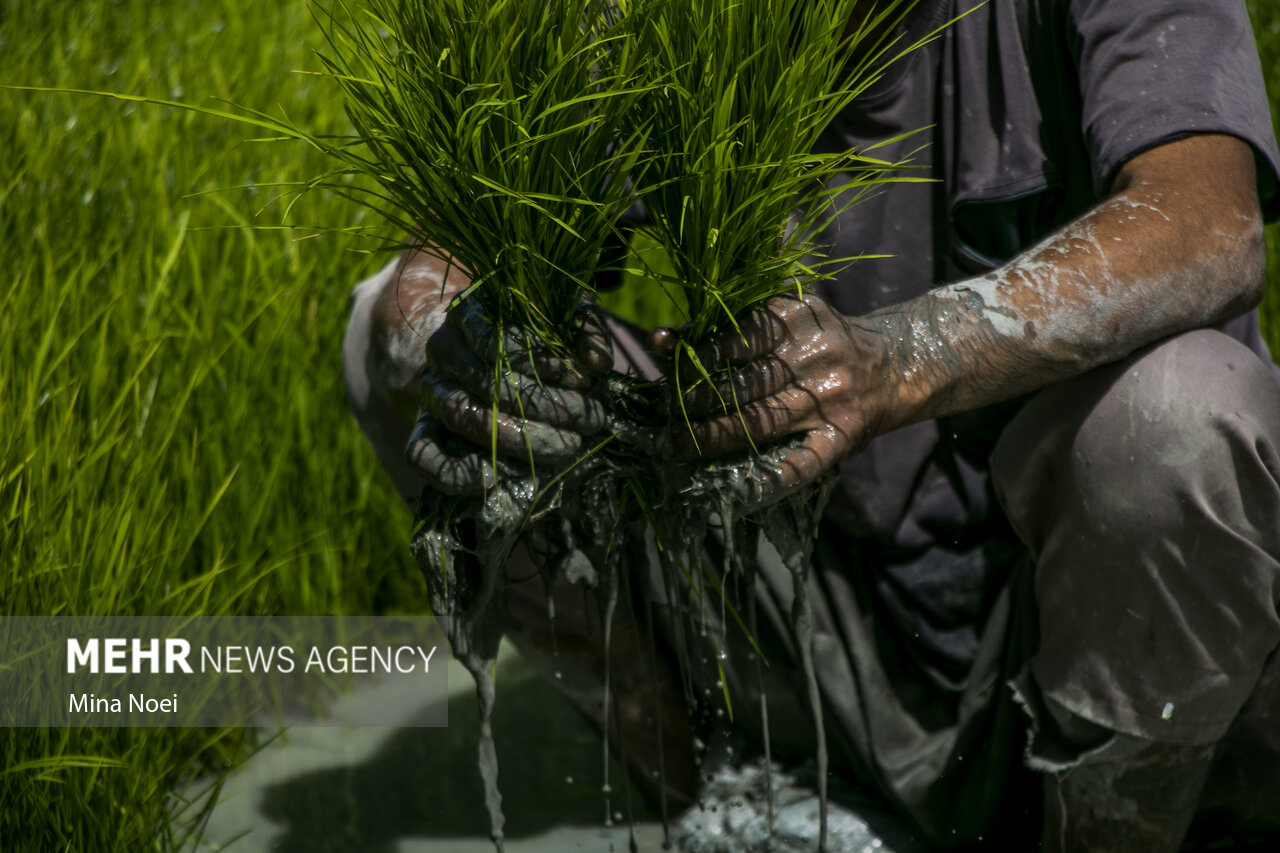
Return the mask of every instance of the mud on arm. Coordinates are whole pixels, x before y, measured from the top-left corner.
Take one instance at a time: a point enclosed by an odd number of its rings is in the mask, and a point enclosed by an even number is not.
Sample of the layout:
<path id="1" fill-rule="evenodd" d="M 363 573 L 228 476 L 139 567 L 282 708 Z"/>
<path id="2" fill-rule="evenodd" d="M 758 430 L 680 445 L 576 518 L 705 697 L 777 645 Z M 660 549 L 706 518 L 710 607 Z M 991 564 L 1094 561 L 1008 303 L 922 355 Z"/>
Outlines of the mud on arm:
<path id="1" fill-rule="evenodd" d="M 998 270 L 979 278 L 943 287 L 909 303 L 865 316 L 856 324 L 867 333 L 878 335 L 885 345 L 886 428 L 969 410 L 1025 393 L 1122 358 L 1146 344 L 1191 329 L 1212 326 L 1237 316 L 1257 304 L 1265 287 L 1263 235 L 1252 148 L 1238 138 L 1222 135 L 1192 136 L 1139 154 L 1122 167 L 1113 183 L 1111 195 L 1088 214 Z"/>

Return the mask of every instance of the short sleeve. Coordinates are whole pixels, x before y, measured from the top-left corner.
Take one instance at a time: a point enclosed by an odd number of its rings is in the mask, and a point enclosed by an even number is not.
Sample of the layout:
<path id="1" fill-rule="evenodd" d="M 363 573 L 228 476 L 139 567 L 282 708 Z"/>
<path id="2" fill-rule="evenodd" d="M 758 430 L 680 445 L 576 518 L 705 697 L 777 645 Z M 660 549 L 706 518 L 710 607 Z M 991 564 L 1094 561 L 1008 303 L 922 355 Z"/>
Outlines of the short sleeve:
<path id="1" fill-rule="evenodd" d="M 1102 197 L 1119 169 L 1129 158 L 1153 147 L 1195 133 L 1226 133 L 1243 139 L 1254 148 L 1258 163 L 1259 193 L 1268 221 L 1280 215 L 1280 161 L 1254 37 L 1243 2 L 1232 0 L 1068 0 L 1069 25 L 1083 103 L 1083 131 L 1092 162 L 1095 191 Z"/>

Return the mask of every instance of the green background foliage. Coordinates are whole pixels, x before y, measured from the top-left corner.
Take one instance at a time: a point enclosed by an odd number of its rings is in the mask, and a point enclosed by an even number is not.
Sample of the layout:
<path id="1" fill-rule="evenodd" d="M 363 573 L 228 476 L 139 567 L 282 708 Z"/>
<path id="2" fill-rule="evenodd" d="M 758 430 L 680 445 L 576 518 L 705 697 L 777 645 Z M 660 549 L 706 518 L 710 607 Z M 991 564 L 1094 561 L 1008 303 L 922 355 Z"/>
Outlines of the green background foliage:
<path id="1" fill-rule="evenodd" d="M 1280 5 L 1271 0 L 1248 0 L 1248 6 L 1254 25 L 1262 67 L 1273 115 L 1273 125 L 1280 121 Z M 1267 230 L 1269 288 L 1261 309 L 1264 333 L 1273 354 L 1280 360 L 1280 285 L 1276 284 L 1280 276 L 1280 222 L 1271 225 Z"/>
<path id="2" fill-rule="evenodd" d="M 274 193 L 256 184 L 315 175 L 330 165 L 300 145 L 249 143 L 244 126 L 172 110 L 92 98 L 0 91 L 0 401 L 0 613 L 312 613 L 426 609 L 424 589 L 405 547 L 410 521 L 347 411 L 339 364 L 348 291 L 385 259 L 350 253 L 352 240 L 330 235 L 298 241 L 309 232 L 240 228 L 281 222 L 274 209 L 258 215 Z M 291 69 L 315 69 L 319 32 L 301 2 L 98 0 L 58 4 L 21 0 L 0 5 L 0 83 L 93 88 L 208 103 L 211 96 L 285 112 L 308 128 L 340 130 L 345 120 L 330 85 Z M 177 780 L 203 764 L 222 764 L 238 747 L 212 730 L 0 730 L 0 851 L 134 851 L 171 848 L 186 823 L 166 819 L 181 806 L 169 793 Z M 292 221 L 337 226 L 360 224 L 366 213 L 322 192 L 297 207 Z M 77 767 L 73 755 L 114 765 Z M 189 197 L 232 185 L 249 189 Z"/>
<path id="3" fill-rule="evenodd" d="M 293 229 L 247 229 L 281 222 L 266 183 L 309 178 L 330 166 L 302 145 L 246 142 L 244 127 L 189 113 L 91 98 L 0 90 L 0 437 L 0 613 L 292 613 L 422 611 L 425 592 L 405 548 L 410 522 L 347 411 L 339 364 L 347 292 L 386 258 L 356 253 L 355 238 L 331 233 L 309 239 L 306 226 L 367 226 L 367 214 L 329 193 L 312 193 L 293 211 Z M 298 0 L 82 0 L 73 4 L 18 0 L 0 5 L 0 83 L 110 90 L 203 103 L 212 97 L 284 113 L 304 127 L 341 133 L 346 126 L 337 95 L 322 79 L 289 72 L 317 69 L 321 35 Z M 174 799 L 175 784 L 204 767 L 224 768 L 249 747 L 236 731 L 0 729 L 0 850 L 172 850 L 198 820 L 199 809 Z M 1280 93 L 1280 7 L 1251 2 L 1274 104 Z M 1264 308 L 1273 347 L 1280 351 L 1280 291 L 1273 287 Z M 1271 268 L 1280 270 L 1280 231 L 1269 229 Z"/>

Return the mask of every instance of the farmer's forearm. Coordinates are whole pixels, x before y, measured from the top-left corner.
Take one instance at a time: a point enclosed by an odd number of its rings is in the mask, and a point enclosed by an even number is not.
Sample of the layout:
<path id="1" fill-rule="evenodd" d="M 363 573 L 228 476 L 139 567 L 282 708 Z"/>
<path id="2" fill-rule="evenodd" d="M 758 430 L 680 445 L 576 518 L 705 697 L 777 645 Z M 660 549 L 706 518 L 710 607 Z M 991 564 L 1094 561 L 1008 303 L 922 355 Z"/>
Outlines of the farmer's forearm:
<path id="1" fill-rule="evenodd" d="M 1126 356 L 1139 347 L 1172 334 L 1225 321 L 1255 305 L 1265 287 L 1262 225 L 1256 194 L 1252 150 L 1234 137 L 1202 136 L 1167 145 L 1137 157 L 1117 177 L 1114 194 L 1082 219 L 988 276 L 937 289 L 924 297 L 861 318 L 857 324 L 881 337 L 885 348 L 885 428 L 969 410 L 1040 388 Z"/>
<path id="2" fill-rule="evenodd" d="M 372 306 L 368 360 L 369 378 L 375 392 L 390 403 L 410 425 L 416 419 L 423 394 L 421 376 L 425 363 L 425 346 L 427 338 L 440 328 L 444 320 L 444 307 L 470 284 L 470 279 L 463 270 L 423 251 L 407 251 L 402 254 L 394 271 L 382 284 Z"/>

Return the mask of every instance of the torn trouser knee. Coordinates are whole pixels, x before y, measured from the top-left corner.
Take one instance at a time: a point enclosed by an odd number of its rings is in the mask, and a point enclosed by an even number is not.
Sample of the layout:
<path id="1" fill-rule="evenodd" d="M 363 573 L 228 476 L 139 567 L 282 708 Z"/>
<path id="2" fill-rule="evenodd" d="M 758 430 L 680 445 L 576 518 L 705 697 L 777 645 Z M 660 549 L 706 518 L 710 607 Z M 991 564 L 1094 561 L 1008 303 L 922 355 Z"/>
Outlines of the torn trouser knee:
<path id="1" fill-rule="evenodd" d="M 1078 766 L 1105 761 L 1118 761 L 1134 755 L 1149 745 L 1149 741 L 1107 728 L 1080 717 L 1059 703 L 1043 695 L 1026 669 L 1010 682 L 1016 701 L 1026 714 L 1028 730 L 1024 755 L 1026 765 L 1036 771 L 1052 773 L 1066 772 Z"/>

